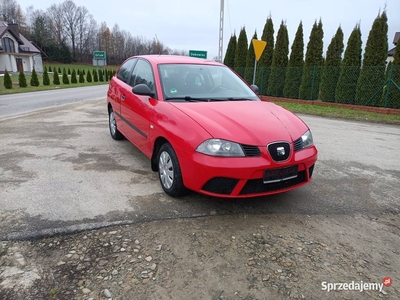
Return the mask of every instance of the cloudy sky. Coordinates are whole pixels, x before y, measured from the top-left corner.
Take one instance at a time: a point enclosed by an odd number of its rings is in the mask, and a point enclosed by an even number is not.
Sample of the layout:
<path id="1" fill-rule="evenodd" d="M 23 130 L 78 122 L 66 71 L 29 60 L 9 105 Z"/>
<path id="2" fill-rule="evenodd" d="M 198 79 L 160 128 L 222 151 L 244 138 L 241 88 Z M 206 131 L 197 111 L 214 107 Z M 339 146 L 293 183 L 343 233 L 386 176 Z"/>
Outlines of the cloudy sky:
<path id="1" fill-rule="evenodd" d="M 267 16 L 271 14 L 276 35 L 282 19 L 286 22 L 289 34 L 289 46 L 292 44 L 299 22 L 303 21 L 305 46 L 307 43 L 314 20 L 322 18 L 324 32 L 324 48 L 326 48 L 340 24 L 344 32 L 345 45 L 350 34 L 356 23 L 360 22 L 362 32 L 363 50 L 374 19 L 386 6 L 389 29 L 388 35 L 389 49 L 393 47 L 393 39 L 395 32 L 400 32 L 400 0 L 286 0 L 282 1 L 252 0 L 225 0 L 224 45 L 224 53 L 230 37 L 235 31 L 238 36 L 241 27 L 245 26 L 249 41 L 256 30 L 260 39 Z M 106 22 L 110 30 L 117 22 L 121 29 L 128 31 L 133 35 L 143 36 L 149 39 L 156 37 L 171 49 L 198 50 L 206 50 L 210 59 L 218 55 L 218 43 L 220 0 L 151 0 L 139 1 L 135 0 L 123 1 L 73 0 L 77 6 L 85 6 L 93 16 L 97 23 Z M 60 0 L 40 0 L 33 5 L 35 9 L 47 9 L 51 4 L 64 2 Z M 17 0 L 23 10 L 32 4 L 32 0 Z"/>

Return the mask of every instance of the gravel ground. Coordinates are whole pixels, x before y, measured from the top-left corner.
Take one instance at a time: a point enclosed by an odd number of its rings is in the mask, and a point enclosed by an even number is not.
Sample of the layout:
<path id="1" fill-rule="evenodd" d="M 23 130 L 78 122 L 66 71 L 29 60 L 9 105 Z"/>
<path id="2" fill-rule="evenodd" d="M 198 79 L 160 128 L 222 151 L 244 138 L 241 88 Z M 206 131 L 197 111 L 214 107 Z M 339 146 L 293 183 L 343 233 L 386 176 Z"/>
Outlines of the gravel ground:
<path id="1" fill-rule="evenodd" d="M 218 216 L 202 218 L 169 220 L 106 228 L 63 236 L 48 237 L 30 241 L 2 241 L 0 249 L 0 299 L 214 299 L 399 299 L 400 293 L 400 226 L 400 216 L 392 211 L 373 216 L 361 215 L 336 216 L 252 215 Z M 380 284 L 385 276 L 390 276 L 394 283 L 380 291 L 323 291 L 321 282 L 336 283 L 367 282 Z"/>

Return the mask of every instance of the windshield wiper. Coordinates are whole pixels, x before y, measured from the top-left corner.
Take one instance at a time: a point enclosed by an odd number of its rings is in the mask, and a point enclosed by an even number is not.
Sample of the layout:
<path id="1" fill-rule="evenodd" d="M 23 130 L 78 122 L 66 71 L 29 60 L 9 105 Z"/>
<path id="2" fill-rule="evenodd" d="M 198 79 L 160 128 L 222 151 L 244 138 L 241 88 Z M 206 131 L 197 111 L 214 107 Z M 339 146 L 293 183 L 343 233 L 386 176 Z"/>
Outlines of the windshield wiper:
<path id="1" fill-rule="evenodd" d="M 230 97 L 228 98 L 227 99 L 227 100 L 232 101 L 251 101 L 255 99 L 252 99 L 247 98 L 235 97 Z"/>
<path id="2" fill-rule="evenodd" d="M 186 97 L 168 97 L 164 99 L 167 100 L 184 100 L 190 102 L 196 102 L 198 101 L 209 102 L 217 99 L 203 98 L 199 98 L 188 96 L 184 96 Z"/>

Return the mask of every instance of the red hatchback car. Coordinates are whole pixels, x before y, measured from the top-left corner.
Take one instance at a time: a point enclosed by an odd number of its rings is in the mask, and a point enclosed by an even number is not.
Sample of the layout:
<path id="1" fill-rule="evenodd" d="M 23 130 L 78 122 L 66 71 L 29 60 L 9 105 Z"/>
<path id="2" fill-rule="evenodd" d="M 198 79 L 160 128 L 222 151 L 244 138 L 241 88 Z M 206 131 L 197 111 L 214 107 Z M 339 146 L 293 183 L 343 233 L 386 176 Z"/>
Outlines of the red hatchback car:
<path id="1" fill-rule="evenodd" d="M 143 152 L 151 161 L 152 170 L 158 172 L 162 188 L 169 196 L 181 196 L 189 189 L 204 194 L 221 197 L 251 197 L 279 193 L 297 188 L 310 182 L 317 157 L 317 150 L 313 143 L 311 132 L 305 123 L 295 115 L 279 106 L 261 100 L 256 93 L 257 87 L 247 85 L 238 75 L 225 65 L 213 61 L 181 56 L 150 55 L 131 57 L 124 62 L 110 82 L 107 97 L 110 133 L 113 139 L 118 140 L 125 137 Z"/>

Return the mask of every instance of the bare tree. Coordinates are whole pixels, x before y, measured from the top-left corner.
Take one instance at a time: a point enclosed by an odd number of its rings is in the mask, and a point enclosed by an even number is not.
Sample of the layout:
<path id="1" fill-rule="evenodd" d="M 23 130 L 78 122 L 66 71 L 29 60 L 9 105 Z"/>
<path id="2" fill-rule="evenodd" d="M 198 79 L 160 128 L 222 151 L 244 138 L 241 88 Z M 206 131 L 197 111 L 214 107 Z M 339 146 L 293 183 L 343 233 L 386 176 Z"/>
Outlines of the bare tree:
<path id="1" fill-rule="evenodd" d="M 64 31 L 63 16 L 63 12 L 62 7 L 59 3 L 59 5 L 53 4 L 47 10 L 47 21 L 49 25 L 52 30 L 52 36 L 56 44 L 60 45 L 64 44 L 66 39 Z"/>
<path id="2" fill-rule="evenodd" d="M 61 5 L 63 22 L 65 27 L 65 31 L 70 40 L 72 48 L 72 56 L 75 61 L 76 57 L 76 40 L 78 33 L 78 28 L 77 26 L 78 20 L 81 14 L 80 12 L 80 8 L 76 6 L 74 2 L 71 0 L 65 0 Z"/>
<path id="3" fill-rule="evenodd" d="M 76 25 L 77 30 L 76 47 L 78 49 L 79 61 L 83 61 L 85 42 L 87 38 L 89 25 L 88 21 L 89 17 L 89 13 L 86 7 L 78 7 L 78 15 Z"/>

